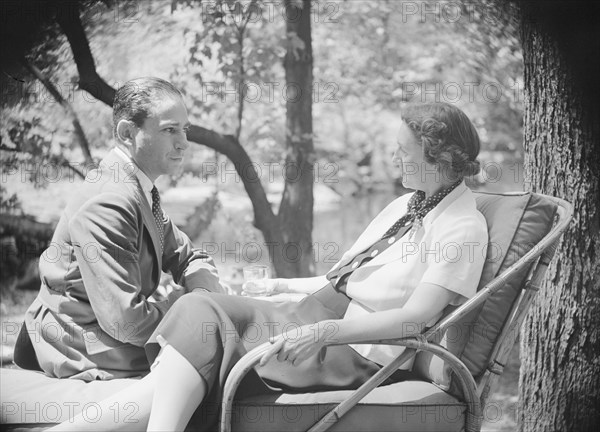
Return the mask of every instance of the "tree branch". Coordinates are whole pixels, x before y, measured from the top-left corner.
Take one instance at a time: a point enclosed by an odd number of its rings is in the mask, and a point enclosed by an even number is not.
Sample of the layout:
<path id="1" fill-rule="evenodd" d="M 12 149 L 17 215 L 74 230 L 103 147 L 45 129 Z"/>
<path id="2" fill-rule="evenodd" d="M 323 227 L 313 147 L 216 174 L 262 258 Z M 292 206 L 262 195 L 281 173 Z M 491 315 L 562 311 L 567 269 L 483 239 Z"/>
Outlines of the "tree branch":
<path id="1" fill-rule="evenodd" d="M 18 148 L 12 148 L 7 146 L 3 143 L 0 143 L 0 150 L 5 151 L 13 152 L 18 153 L 19 153 L 22 151 Z"/>
<path id="2" fill-rule="evenodd" d="M 74 10 L 66 11 L 57 14 L 57 20 L 60 26 L 67 37 L 73 53 L 79 76 L 79 88 L 86 91 L 99 100 L 112 107 L 115 93 L 115 90 L 100 77 L 97 72 L 95 63 L 79 14 L 79 5 L 75 2 L 69 2 L 64 6 L 74 8 Z"/>
<path id="3" fill-rule="evenodd" d="M 83 180 L 84 180 L 86 176 L 85 176 L 83 172 L 78 169 L 74 166 L 70 164 L 70 162 L 65 159 L 62 162 L 64 166 L 70 169 L 79 177 Z"/>
<path id="4" fill-rule="evenodd" d="M 245 90 L 245 68 L 243 51 L 244 47 L 244 30 L 238 29 L 239 58 L 240 64 L 239 70 L 240 76 L 239 87 L 238 94 L 239 92 L 238 113 L 238 124 L 236 132 L 236 136 L 238 140 L 241 134 L 242 128 L 243 115 L 244 105 L 244 101 L 246 93 Z"/>
<path id="5" fill-rule="evenodd" d="M 240 144 L 236 137 L 232 135 L 224 135 L 195 125 L 191 125 L 188 134 L 188 138 L 190 141 L 202 144 L 226 156 L 229 160 L 233 162 L 236 171 L 240 176 L 244 184 L 245 189 L 253 205 L 255 217 L 255 226 L 264 233 L 278 226 L 276 219 L 254 166 L 249 156 L 245 150 Z M 270 241 L 266 237 L 272 237 L 276 234 L 265 235 L 265 240 Z"/>
<path id="6" fill-rule="evenodd" d="M 71 118 L 71 121 L 78 141 L 83 153 L 84 157 L 86 163 L 90 164 L 94 162 L 91 153 L 88 141 L 76 113 L 69 102 L 63 98 L 59 90 L 55 86 L 36 66 L 29 62 L 25 58 L 21 58 L 20 63 L 45 86 L 54 98 L 63 108 Z"/>
<path id="7" fill-rule="evenodd" d="M 252 9 L 256 6 L 257 2 L 257 0 L 251 0 L 251 1 L 248 6 L 247 10 L 247 14 L 244 18 L 244 21 L 241 28 L 242 32 L 245 31 L 245 30 L 250 19 L 252 14 Z"/>
<path id="8" fill-rule="evenodd" d="M 73 14 L 63 13 L 58 15 L 57 19 L 61 28 L 67 36 L 79 74 L 79 88 L 84 90 L 97 99 L 112 107 L 116 90 L 108 84 L 97 72 L 95 62 L 78 12 Z M 194 133 L 188 134 L 188 139 L 196 143 L 204 145 L 226 155 L 228 143 L 222 135 L 199 126 L 193 126 Z"/>

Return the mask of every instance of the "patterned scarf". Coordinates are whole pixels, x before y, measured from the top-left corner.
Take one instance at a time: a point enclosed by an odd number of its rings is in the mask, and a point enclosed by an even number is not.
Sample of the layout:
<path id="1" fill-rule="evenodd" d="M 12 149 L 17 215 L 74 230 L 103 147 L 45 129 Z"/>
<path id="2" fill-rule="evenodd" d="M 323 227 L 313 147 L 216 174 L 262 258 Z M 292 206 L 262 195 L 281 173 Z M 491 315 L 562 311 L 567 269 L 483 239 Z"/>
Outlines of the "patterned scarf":
<path id="1" fill-rule="evenodd" d="M 427 213 L 433 209 L 440 202 L 462 182 L 462 180 L 457 182 L 448 188 L 442 190 L 427 198 L 425 196 L 425 192 L 419 190 L 415 192 L 408 202 L 408 210 L 406 214 L 396 221 L 388 231 L 383 235 L 382 240 L 393 236 L 398 232 L 401 227 L 407 226 L 412 223 L 412 225 L 409 237 L 412 237 L 422 224 L 423 219 Z"/>

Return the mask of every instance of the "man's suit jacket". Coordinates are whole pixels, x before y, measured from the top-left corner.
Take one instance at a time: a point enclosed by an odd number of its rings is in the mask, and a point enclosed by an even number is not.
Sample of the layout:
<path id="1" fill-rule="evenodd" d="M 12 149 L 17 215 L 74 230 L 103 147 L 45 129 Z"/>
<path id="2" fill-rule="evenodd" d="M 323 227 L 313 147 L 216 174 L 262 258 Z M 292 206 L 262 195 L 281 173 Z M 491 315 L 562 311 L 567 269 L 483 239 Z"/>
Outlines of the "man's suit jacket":
<path id="1" fill-rule="evenodd" d="M 89 173 L 82 187 L 74 193 L 60 218 L 50 245 L 40 258 L 41 289 L 39 295 L 26 313 L 25 326 L 41 368 L 50 376 L 79 378 L 85 380 L 106 379 L 138 375 L 149 370 L 144 349 L 145 343 L 173 302 L 182 294 L 196 288 L 217 292 L 223 292 L 213 260 L 201 250 L 194 248 L 188 237 L 166 217 L 164 221 L 164 249 L 161 254 L 159 234 L 151 207 L 135 175 L 135 166 L 112 150 L 100 164 L 99 168 Z M 172 274 L 174 281 L 185 288 L 161 302 L 148 302 L 158 285 L 162 270 Z M 15 358 L 19 357 L 21 345 L 18 341 Z"/>

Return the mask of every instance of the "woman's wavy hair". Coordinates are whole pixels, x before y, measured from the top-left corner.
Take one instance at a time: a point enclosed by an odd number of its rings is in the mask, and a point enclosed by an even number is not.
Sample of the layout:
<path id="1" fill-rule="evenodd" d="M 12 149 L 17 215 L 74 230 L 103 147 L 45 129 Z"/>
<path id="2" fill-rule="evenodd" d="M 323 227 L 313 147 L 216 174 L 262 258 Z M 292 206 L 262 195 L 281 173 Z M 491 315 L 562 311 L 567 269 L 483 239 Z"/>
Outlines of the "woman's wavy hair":
<path id="1" fill-rule="evenodd" d="M 429 163 L 438 165 L 441 171 L 446 173 L 450 178 L 462 178 L 477 174 L 480 170 L 480 163 L 476 159 L 480 149 L 480 142 L 478 134 L 473 124 L 462 110 L 450 104 L 438 102 L 434 103 L 408 104 L 401 111 L 402 119 L 412 131 L 423 148 L 425 160 Z"/>

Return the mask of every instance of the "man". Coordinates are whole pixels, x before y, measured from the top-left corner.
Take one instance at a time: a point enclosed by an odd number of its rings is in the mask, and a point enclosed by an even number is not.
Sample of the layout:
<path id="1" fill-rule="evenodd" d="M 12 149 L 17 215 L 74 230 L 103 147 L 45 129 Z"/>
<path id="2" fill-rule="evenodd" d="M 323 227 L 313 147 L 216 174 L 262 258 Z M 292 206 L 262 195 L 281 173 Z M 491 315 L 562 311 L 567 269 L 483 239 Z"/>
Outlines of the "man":
<path id="1" fill-rule="evenodd" d="M 181 295 L 194 289 L 223 292 L 213 261 L 201 250 L 194 248 L 190 241 L 161 210 L 158 192 L 153 183 L 161 175 L 175 174 L 182 165 L 184 152 L 188 147 L 186 133 L 189 123 L 181 93 L 168 82 L 155 78 L 139 78 L 126 83 L 116 92 L 113 108 L 114 135 L 117 145 L 101 162 L 99 168 L 88 175 L 81 189 L 74 193 L 60 219 L 50 245 L 40 258 L 41 289 L 39 294 L 26 313 L 25 322 L 15 349 L 15 363 L 26 368 L 38 367 L 51 376 L 89 380 L 118 378 L 139 375 L 150 370 L 143 346 L 172 303 Z M 164 301 L 152 302 L 148 299 L 157 289 L 162 270 L 169 273 L 185 289 L 175 291 Z"/>

